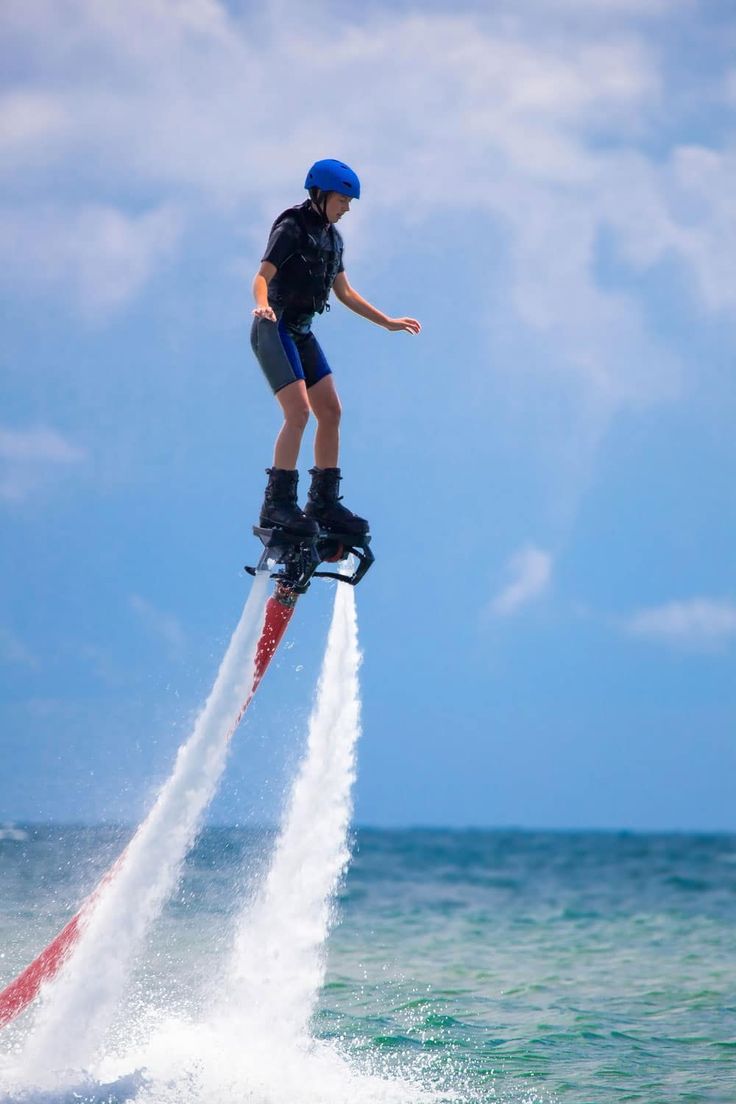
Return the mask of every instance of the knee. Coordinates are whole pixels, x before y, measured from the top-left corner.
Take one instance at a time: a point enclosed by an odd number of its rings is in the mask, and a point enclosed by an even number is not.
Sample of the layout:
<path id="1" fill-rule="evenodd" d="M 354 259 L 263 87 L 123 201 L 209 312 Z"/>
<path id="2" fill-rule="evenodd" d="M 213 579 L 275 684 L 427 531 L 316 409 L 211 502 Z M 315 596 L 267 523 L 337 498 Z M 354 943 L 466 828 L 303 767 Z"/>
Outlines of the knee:
<path id="1" fill-rule="evenodd" d="M 320 423 L 335 428 L 339 427 L 341 419 L 342 409 L 340 401 L 336 395 L 321 407 L 317 416 Z"/>
<path id="2" fill-rule="evenodd" d="M 305 401 L 304 406 L 300 405 L 295 406 L 285 414 L 285 422 L 292 428 L 302 432 L 305 428 L 309 420 L 310 410 L 308 405 Z"/>

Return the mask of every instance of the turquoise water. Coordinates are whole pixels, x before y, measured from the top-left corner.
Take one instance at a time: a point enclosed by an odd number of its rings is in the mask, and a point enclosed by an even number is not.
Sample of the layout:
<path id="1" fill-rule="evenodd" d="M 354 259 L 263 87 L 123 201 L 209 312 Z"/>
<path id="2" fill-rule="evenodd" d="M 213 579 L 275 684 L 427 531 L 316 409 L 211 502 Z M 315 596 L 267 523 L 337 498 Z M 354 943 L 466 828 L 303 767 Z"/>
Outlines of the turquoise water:
<path id="1" fill-rule="evenodd" d="M 327 976 L 313 1021 L 313 1037 L 361 1075 L 378 1075 L 384 1088 L 346 1086 L 344 1099 L 391 1100 L 386 1083 L 396 1083 L 395 1100 L 423 1099 L 422 1089 L 437 1098 L 464 1101 L 563 1101 L 571 1104 L 704 1102 L 736 1104 L 736 837 L 499 831 L 364 831 L 353 837 L 353 860 L 336 907 L 336 922 L 327 946 Z M 108 1043 L 118 1062 L 104 1085 L 101 1075 L 72 1097 L 63 1089 L 39 1096 L 0 1092 L 0 1100 L 174 1101 L 186 1099 L 218 1104 L 225 1099 L 205 1073 L 184 1096 L 146 1078 L 146 1059 L 126 1060 L 125 1047 L 165 1018 L 178 1024 L 197 1023 L 201 1029 L 187 1040 L 188 1052 L 205 1038 L 218 981 L 227 972 L 234 921 L 267 864 L 273 836 L 234 829 L 207 829 L 189 858 L 181 887 L 156 925 L 133 975 Z M 30 828 L 0 842 L 0 984 L 10 980 L 65 921 L 126 840 L 113 829 Z M 31 1022 L 28 1016 L 0 1033 L 0 1054 L 9 1055 L 22 1044 Z M 287 1099 L 260 1084 L 241 1084 L 240 1100 Z M 298 1104 L 299 1088 L 287 1097 Z"/>

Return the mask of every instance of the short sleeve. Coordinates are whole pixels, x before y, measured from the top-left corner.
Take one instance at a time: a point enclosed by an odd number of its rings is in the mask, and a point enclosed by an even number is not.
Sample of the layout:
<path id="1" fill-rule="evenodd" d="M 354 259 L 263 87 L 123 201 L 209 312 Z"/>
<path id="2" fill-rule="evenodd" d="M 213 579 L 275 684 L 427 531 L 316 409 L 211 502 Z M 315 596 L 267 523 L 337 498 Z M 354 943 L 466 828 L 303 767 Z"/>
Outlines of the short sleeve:
<path id="1" fill-rule="evenodd" d="M 278 270 L 297 250 L 300 239 L 300 229 L 293 218 L 286 217 L 272 229 L 265 252 L 261 260 L 273 264 Z"/>
<path id="2" fill-rule="evenodd" d="M 332 230 L 335 241 L 335 245 L 337 254 L 337 265 L 336 274 L 339 274 L 345 271 L 343 262 L 344 248 L 344 242 L 342 236 L 335 226 L 333 226 Z"/>

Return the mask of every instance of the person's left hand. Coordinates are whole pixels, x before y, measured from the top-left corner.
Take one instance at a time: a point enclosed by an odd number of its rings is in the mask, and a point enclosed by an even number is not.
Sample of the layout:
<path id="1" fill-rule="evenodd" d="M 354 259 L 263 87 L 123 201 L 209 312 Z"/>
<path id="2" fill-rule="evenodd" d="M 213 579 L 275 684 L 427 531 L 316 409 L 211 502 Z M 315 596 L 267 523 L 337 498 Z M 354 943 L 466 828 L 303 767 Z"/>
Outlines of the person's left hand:
<path id="1" fill-rule="evenodd" d="M 404 317 L 402 318 L 392 318 L 387 321 L 386 328 L 390 331 L 395 332 L 404 331 L 417 336 L 421 330 L 421 324 L 413 318 Z"/>

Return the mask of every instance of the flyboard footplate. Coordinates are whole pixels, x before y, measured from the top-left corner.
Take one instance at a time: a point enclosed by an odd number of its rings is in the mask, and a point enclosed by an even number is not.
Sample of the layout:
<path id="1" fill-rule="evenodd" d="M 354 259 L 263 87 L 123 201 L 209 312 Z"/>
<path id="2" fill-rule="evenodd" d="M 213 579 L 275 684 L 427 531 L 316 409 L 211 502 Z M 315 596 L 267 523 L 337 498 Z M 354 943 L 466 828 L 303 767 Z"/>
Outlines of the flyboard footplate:
<path id="1" fill-rule="evenodd" d="M 271 572 L 271 577 L 287 583 L 297 593 L 305 593 L 313 574 L 320 561 L 316 545 L 316 537 L 304 537 L 276 527 L 268 528 L 253 526 L 253 532 L 263 543 L 263 550 L 256 568 L 246 566 L 246 571 L 253 575 L 270 570 L 273 565 L 279 566 L 283 569 Z"/>
<path id="2" fill-rule="evenodd" d="M 263 551 L 256 567 L 247 566 L 245 570 L 252 575 L 262 572 L 271 572 L 271 577 L 291 588 L 296 594 L 305 593 L 313 577 L 331 578 L 355 586 L 363 578 L 375 559 L 370 546 L 370 535 L 357 536 L 321 530 L 315 537 L 305 537 L 277 527 L 269 528 L 254 526 L 253 531 L 263 544 Z M 318 567 L 322 562 L 336 563 L 346 561 L 352 555 L 357 561 L 357 568 L 350 574 L 333 571 L 318 571 Z M 275 565 L 281 570 L 270 571 Z"/>

